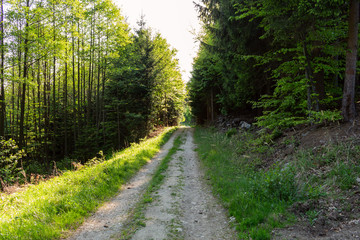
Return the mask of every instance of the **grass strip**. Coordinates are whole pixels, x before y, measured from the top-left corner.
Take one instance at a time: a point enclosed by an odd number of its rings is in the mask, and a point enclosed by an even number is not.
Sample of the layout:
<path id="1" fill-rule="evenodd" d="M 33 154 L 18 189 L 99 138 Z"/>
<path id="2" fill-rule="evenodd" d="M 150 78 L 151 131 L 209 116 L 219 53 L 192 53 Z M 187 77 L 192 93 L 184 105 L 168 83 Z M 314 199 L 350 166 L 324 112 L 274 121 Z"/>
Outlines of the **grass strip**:
<path id="1" fill-rule="evenodd" d="M 113 155 L 111 159 L 94 166 L 85 167 L 80 170 L 75 172 L 69 171 L 60 176 L 39 184 L 30 186 L 24 190 L 10 195 L 0 195 L 0 239 L 24 240 L 31 239 L 57 239 L 64 235 L 68 230 L 73 229 L 80 225 L 88 215 L 93 212 L 103 203 L 118 192 L 121 186 L 129 179 L 160 150 L 160 147 L 167 142 L 176 128 L 168 128 L 161 134 L 154 138 L 148 139 L 138 144 L 134 144 L 130 147 L 119 152 Z"/>
<path id="2" fill-rule="evenodd" d="M 124 230 L 117 236 L 114 238 L 121 240 L 128 240 L 132 238 L 136 231 L 142 227 L 146 227 L 145 218 L 145 212 L 147 205 L 153 201 L 152 194 L 159 189 L 165 177 L 165 173 L 169 166 L 170 161 L 172 160 L 172 156 L 178 151 L 183 142 L 182 134 L 174 140 L 173 147 L 169 151 L 165 158 L 161 161 L 144 194 L 141 199 L 134 208 L 128 220 L 124 227 Z"/>

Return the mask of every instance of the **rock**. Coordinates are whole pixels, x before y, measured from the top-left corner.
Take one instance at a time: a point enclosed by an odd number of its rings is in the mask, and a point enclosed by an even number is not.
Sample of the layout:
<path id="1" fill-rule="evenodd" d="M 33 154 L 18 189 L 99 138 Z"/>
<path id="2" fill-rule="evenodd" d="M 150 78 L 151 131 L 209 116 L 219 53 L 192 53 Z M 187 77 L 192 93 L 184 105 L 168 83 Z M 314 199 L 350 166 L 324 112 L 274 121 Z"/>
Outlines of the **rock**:
<path id="1" fill-rule="evenodd" d="M 239 128 L 246 129 L 247 130 L 251 128 L 251 124 L 244 122 L 246 121 L 241 121 L 239 126 L 241 127 Z"/>
<path id="2" fill-rule="evenodd" d="M 359 185 L 360 183 L 360 179 L 359 176 L 356 180 Z"/>

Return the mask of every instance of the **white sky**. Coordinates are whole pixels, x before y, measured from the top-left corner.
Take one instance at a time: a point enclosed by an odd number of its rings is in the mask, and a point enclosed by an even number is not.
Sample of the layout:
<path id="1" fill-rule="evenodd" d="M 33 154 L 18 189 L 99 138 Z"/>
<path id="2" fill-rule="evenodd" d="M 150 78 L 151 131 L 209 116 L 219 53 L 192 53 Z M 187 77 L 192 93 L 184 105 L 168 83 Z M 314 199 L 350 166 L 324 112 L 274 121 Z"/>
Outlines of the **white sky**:
<path id="1" fill-rule="evenodd" d="M 137 27 L 137 22 L 144 13 L 147 26 L 161 33 L 162 37 L 166 38 L 169 44 L 178 51 L 177 57 L 179 61 L 184 81 L 188 82 L 192 68 L 192 63 L 198 49 L 198 43 L 195 42 L 193 34 L 191 33 L 194 29 L 197 34 L 200 30 L 200 24 L 197 17 L 197 13 L 192 0 L 113 0 L 120 8 L 123 16 L 127 17 L 128 22 L 132 28 Z"/>

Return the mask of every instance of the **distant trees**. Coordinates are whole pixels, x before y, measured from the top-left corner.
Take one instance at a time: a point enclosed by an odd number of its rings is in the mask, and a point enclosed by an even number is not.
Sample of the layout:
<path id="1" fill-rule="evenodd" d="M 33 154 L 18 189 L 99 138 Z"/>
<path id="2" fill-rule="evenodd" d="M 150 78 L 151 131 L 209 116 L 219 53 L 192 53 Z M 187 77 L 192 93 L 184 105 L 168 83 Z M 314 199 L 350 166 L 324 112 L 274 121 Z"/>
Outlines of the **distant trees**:
<path id="1" fill-rule="evenodd" d="M 126 46 L 115 60 L 112 76 L 106 86 L 105 95 L 105 106 L 109 112 L 107 115 L 108 119 L 107 123 L 111 126 L 108 130 L 112 139 L 110 142 L 120 145 L 127 144 L 143 137 L 157 126 L 162 126 L 177 125 L 181 119 L 185 94 L 177 59 L 175 57 L 176 51 L 171 49 L 169 44 L 158 34 L 153 34 L 150 28 L 146 28 L 143 18 L 139 23 L 139 27 L 132 38 L 133 44 Z"/>
<path id="2" fill-rule="evenodd" d="M 192 80 L 189 84 L 192 108 L 199 121 L 210 120 L 209 114 L 201 113 L 201 106 L 205 106 L 212 96 L 206 86 L 216 86 L 216 93 L 213 101 L 215 108 L 215 114 L 240 115 L 250 111 L 254 107 L 260 109 L 262 113 L 255 111 L 258 118 L 258 124 L 273 129 L 288 127 L 303 123 L 314 123 L 337 120 L 341 118 L 341 99 L 350 104 L 346 109 L 355 109 L 354 98 L 342 92 L 348 89 L 345 78 L 346 40 L 353 39 L 348 54 L 352 54 L 352 84 L 350 88 L 354 92 L 355 73 L 357 52 L 356 47 L 358 39 L 357 27 L 353 26 L 359 19 L 348 9 L 355 9 L 354 5 L 356 1 L 349 6 L 349 1 L 310 1 L 306 0 L 286 1 L 263 0 L 259 1 L 243 0 L 202 0 L 198 7 L 199 15 L 204 21 L 205 34 L 202 38 L 202 44 L 199 55 L 195 62 Z M 345 120 L 351 120 L 353 113 L 348 118 L 343 103 L 342 114 Z M 353 24 L 348 24 L 348 15 L 354 18 Z M 206 64 L 201 64 L 205 59 L 214 59 Z M 345 81 L 345 88 L 341 87 Z"/>
<path id="3" fill-rule="evenodd" d="M 0 17 L 0 67 L 0 136 L 6 139 L 13 138 L 26 151 L 29 162 L 37 161 L 49 167 L 51 162 L 65 157 L 76 156 L 86 159 L 101 148 L 119 148 L 125 146 L 128 141 L 136 141 L 150 132 L 155 125 L 175 124 L 182 112 L 183 85 L 174 52 L 161 36 L 154 37 L 149 31 L 146 41 L 141 39 L 143 34 L 132 35 L 119 10 L 111 0 L 33 0 L 17 0 L 15 1 L 2 1 Z M 112 142 L 114 133 L 117 133 L 116 143 Z M 144 121 L 134 121 L 140 118 Z"/>

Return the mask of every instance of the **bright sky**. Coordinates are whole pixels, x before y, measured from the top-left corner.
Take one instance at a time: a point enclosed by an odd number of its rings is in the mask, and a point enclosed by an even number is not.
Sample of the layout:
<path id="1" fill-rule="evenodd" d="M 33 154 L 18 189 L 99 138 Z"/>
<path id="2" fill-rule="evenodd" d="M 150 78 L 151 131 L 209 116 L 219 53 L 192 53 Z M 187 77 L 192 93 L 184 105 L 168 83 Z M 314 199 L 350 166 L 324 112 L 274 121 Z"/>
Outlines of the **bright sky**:
<path id="1" fill-rule="evenodd" d="M 194 5 L 192 0 L 114 0 L 121 10 L 123 15 L 127 17 L 127 21 L 132 28 L 137 27 L 137 22 L 144 13 L 147 26 L 161 33 L 162 37 L 166 38 L 169 44 L 178 51 L 177 57 L 179 61 L 183 76 L 183 80 L 187 82 L 191 75 L 193 58 L 195 57 L 198 49 L 198 43 L 195 42 L 192 32 L 198 33 L 200 30 L 200 25 Z"/>

